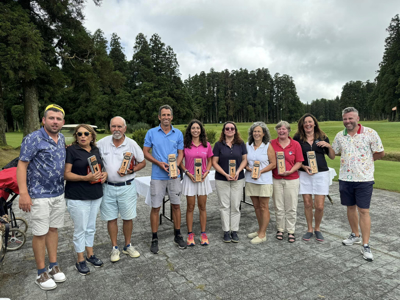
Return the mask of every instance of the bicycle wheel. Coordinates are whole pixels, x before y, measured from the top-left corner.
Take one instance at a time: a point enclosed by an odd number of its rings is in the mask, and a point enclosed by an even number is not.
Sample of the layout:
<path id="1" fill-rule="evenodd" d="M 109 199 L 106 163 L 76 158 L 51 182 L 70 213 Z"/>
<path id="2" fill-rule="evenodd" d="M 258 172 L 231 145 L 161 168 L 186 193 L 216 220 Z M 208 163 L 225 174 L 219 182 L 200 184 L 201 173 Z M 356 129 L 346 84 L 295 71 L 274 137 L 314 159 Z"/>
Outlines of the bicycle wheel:
<path id="1" fill-rule="evenodd" d="M 17 228 L 21 230 L 22 232 L 26 233 L 28 228 L 28 224 L 26 220 L 20 217 L 16 217 L 15 220 L 15 222 L 11 222 L 13 227 L 13 228 Z M 15 225 L 16 222 L 16 227 Z"/>
<path id="2" fill-rule="evenodd" d="M 11 228 L 9 232 L 8 242 L 7 247 L 7 251 L 12 251 L 20 249 L 25 243 L 26 241 L 26 237 L 24 232 L 16 228 Z M 5 244 L 5 235 L 3 235 L 3 244 Z"/>

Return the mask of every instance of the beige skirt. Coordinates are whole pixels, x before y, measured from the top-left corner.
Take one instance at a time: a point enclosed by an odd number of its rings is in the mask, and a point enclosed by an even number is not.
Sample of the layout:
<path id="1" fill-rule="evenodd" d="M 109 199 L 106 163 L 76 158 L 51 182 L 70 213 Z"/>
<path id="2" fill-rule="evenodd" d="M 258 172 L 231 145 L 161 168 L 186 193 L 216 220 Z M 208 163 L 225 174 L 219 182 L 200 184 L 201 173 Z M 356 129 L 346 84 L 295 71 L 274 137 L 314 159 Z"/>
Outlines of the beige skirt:
<path id="1" fill-rule="evenodd" d="M 271 184 L 255 184 L 247 182 L 246 181 L 245 190 L 246 196 L 265 197 L 272 197 L 273 191 L 273 185 Z"/>

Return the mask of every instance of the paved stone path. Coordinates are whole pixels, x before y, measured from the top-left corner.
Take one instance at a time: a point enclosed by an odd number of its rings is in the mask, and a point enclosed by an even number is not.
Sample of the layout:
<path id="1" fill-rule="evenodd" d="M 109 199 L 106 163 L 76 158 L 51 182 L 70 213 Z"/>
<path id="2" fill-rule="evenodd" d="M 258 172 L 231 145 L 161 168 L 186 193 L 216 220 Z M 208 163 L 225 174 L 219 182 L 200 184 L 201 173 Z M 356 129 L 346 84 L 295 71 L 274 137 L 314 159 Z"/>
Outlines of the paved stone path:
<path id="1" fill-rule="evenodd" d="M 67 211 L 65 226 L 59 233 L 58 261 L 68 280 L 59 284 L 56 290 L 44 292 L 35 285 L 36 268 L 31 244 L 33 235 L 28 228 L 28 241 L 21 250 L 7 253 L 5 263 L 0 266 L 0 297 L 17 299 L 244 299 L 400 299 L 400 194 L 375 189 L 371 208 L 372 228 L 370 242 L 374 257 L 373 263 L 365 261 L 360 252 L 360 246 L 342 246 L 341 242 L 350 232 L 345 208 L 341 206 L 338 193 L 338 183 L 333 183 L 330 192 L 335 205 L 325 202 L 325 214 L 321 228 L 326 242 L 319 243 L 313 239 L 306 243 L 300 239 L 307 229 L 303 209 L 303 202 L 299 196 L 297 227 L 297 241 L 293 244 L 288 243 L 286 237 L 282 242 L 275 239 L 275 222 L 272 199 L 270 203 L 271 219 L 267 232 L 267 242 L 259 245 L 251 245 L 246 235 L 256 229 L 257 225 L 253 207 L 243 204 L 239 236 L 240 244 L 223 243 L 217 197 L 215 192 L 209 196 L 207 204 L 208 221 L 207 228 L 210 244 L 207 248 L 200 246 L 198 240 L 200 232 L 197 210 L 194 216 L 194 229 L 197 245 L 181 251 L 173 244 L 173 225 L 165 219 L 159 229 L 160 254 L 154 255 L 149 251 L 151 236 L 149 220 L 150 208 L 144 204 L 144 197 L 138 197 L 137 217 L 134 221 L 133 243 L 142 255 L 137 260 L 121 254 L 121 260 L 113 265 L 108 259 L 111 248 L 106 223 L 98 218 L 94 249 L 97 256 L 105 261 L 104 268 L 91 268 L 91 275 L 80 276 L 74 268 L 75 256 L 72 240 L 73 225 Z M 182 201 L 182 232 L 186 234 L 185 210 L 187 205 Z M 144 176 L 150 175 L 149 165 L 137 175 Z M 16 208 L 17 214 L 29 220 L 29 215 Z M 120 229 L 118 243 L 123 247 L 123 237 Z"/>

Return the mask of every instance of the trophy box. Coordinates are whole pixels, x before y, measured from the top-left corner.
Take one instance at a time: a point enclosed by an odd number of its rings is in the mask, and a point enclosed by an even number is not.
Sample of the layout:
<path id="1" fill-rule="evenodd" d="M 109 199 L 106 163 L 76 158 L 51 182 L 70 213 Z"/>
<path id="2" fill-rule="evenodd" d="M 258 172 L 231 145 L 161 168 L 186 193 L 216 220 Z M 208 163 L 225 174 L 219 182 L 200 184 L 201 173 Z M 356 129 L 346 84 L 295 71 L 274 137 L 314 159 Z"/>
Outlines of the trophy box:
<path id="1" fill-rule="evenodd" d="M 97 172 L 101 172 L 101 167 L 98 163 L 97 159 L 95 155 L 94 155 L 92 156 L 91 156 L 87 159 L 88 163 L 88 175 L 90 171 L 92 174 L 93 172 L 93 174 Z M 101 179 L 98 180 L 93 182 L 92 181 L 89 183 L 93 184 L 101 182 Z"/>
<path id="2" fill-rule="evenodd" d="M 195 162 L 195 181 L 197 182 L 201 182 L 202 180 L 202 159 L 198 158 L 196 158 L 194 162 Z"/>
<path id="3" fill-rule="evenodd" d="M 318 168 L 317 164 L 315 151 L 309 151 L 307 152 L 308 164 L 311 169 L 311 173 L 313 174 L 318 173 Z"/>
<path id="4" fill-rule="evenodd" d="M 252 175 L 252 179 L 257 179 L 259 178 L 260 170 L 260 161 L 255 161 L 253 165 Z"/>
<path id="5" fill-rule="evenodd" d="M 121 164 L 121 166 L 119 170 L 119 173 L 123 174 L 127 174 L 127 172 L 131 163 L 132 157 L 133 159 L 133 154 L 130 152 L 125 152 L 123 155 L 123 160 Z"/>
<path id="6" fill-rule="evenodd" d="M 169 173 L 170 178 L 177 178 L 178 175 L 177 170 L 176 156 L 175 154 L 171 154 L 169 155 L 168 155 Z"/>
<path id="7" fill-rule="evenodd" d="M 279 174 L 284 174 L 282 173 L 286 172 L 285 155 L 283 151 L 281 152 L 276 152 L 277 160 L 278 175 Z"/>
<path id="8" fill-rule="evenodd" d="M 231 177 L 235 177 L 236 175 L 236 160 L 229 160 L 229 174 Z"/>

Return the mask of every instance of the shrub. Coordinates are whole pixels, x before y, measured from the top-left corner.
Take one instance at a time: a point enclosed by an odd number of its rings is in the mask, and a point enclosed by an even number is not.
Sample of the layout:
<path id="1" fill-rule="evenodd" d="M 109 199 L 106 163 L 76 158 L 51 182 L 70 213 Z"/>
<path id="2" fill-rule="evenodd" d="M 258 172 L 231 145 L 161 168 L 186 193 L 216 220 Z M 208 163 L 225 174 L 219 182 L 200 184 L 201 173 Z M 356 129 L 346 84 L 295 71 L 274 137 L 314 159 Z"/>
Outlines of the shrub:
<path id="1" fill-rule="evenodd" d="M 215 143 L 217 136 L 217 132 L 213 130 L 208 129 L 208 131 L 206 128 L 206 133 L 208 142 L 212 145 Z"/>
<path id="2" fill-rule="evenodd" d="M 132 135 L 132 139 L 136 141 L 139 146 L 143 149 L 144 145 L 144 141 L 146 134 L 148 130 L 149 129 L 141 129 L 134 131 Z"/>
<path id="3" fill-rule="evenodd" d="M 127 127 L 127 133 L 133 133 L 138 130 L 145 129 L 146 131 L 150 129 L 152 127 L 148 124 L 143 122 L 137 122 L 139 123 L 132 124 L 128 124 Z"/>

